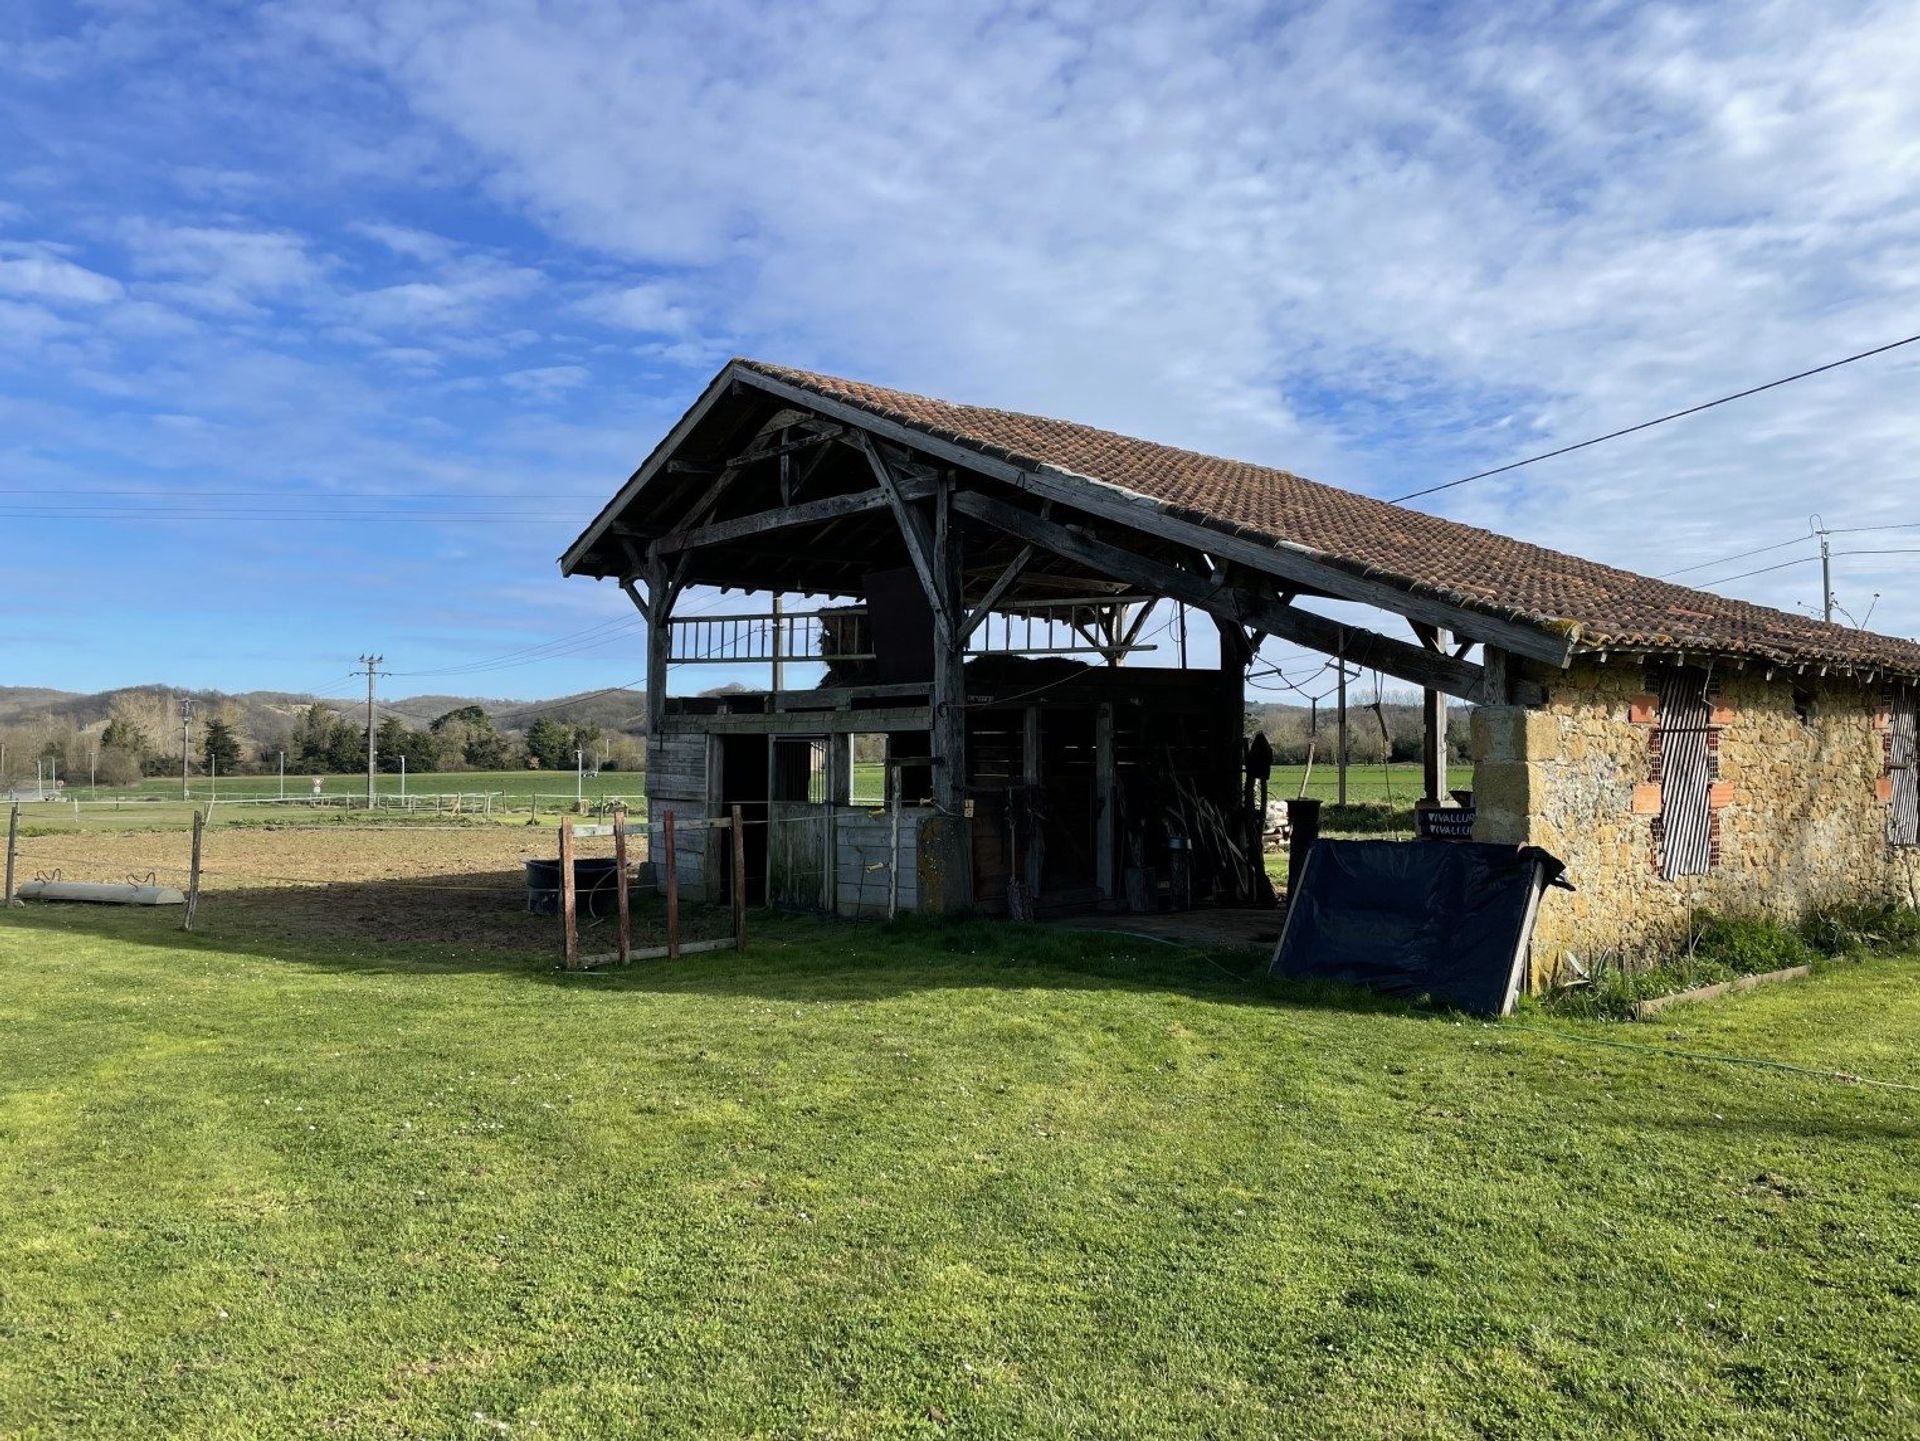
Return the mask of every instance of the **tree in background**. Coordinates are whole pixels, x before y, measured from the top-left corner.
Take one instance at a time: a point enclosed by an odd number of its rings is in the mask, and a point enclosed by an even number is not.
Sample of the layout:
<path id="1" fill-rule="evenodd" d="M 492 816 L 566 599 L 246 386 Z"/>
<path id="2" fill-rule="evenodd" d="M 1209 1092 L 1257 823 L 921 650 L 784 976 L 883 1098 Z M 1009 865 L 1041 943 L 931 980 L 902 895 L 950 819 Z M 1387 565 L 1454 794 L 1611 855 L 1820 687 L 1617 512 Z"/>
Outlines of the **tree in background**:
<path id="1" fill-rule="evenodd" d="M 206 724 L 203 739 L 203 758 L 210 774 L 232 774 L 238 767 L 241 750 L 240 743 L 230 723 L 216 717 Z"/>
<path id="2" fill-rule="evenodd" d="M 511 749 L 507 738 L 498 732 L 492 719 L 484 708 L 476 704 L 450 711 L 432 721 L 428 730 L 435 742 L 441 768 L 465 767 L 484 770 L 505 768 Z"/>
<path id="3" fill-rule="evenodd" d="M 328 734 L 327 746 L 320 768 L 336 773 L 355 773 L 364 771 L 366 764 L 366 746 L 364 733 L 357 727 L 336 719 Z"/>
<path id="4" fill-rule="evenodd" d="M 535 720 L 527 730 L 525 740 L 530 760 L 543 770 L 572 770 L 575 765 L 575 728 L 546 717 Z"/>
<path id="5" fill-rule="evenodd" d="M 301 770 L 328 770 L 332 752 L 334 733 L 342 724 L 338 716 L 323 704 L 315 702 L 297 717 L 289 734 L 288 751 Z"/>
<path id="6" fill-rule="evenodd" d="M 376 731 L 377 767 L 384 773 L 398 773 L 403 759 L 407 773 L 433 772 L 439 765 L 439 749 L 431 733 L 409 726 L 397 716 L 389 715 L 382 720 Z"/>
<path id="7" fill-rule="evenodd" d="M 134 758 L 137 767 L 152 750 L 151 742 L 131 716 L 115 714 L 109 720 L 100 737 L 100 746 L 103 757 L 107 751 L 114 751 Z"/>

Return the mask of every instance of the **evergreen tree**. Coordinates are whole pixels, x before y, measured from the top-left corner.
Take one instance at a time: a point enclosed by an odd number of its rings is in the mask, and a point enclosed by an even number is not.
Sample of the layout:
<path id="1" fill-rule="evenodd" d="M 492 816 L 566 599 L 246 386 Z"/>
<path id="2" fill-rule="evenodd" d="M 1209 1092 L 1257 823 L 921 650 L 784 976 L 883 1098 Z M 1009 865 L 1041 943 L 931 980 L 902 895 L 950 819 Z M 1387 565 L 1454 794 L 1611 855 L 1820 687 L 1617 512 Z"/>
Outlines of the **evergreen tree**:
<path id="1" fill-rule="evenodd" d="M 203 755 L 208 771 L 215 774 L 231 774 L 237 769 L 240 755 L 240 746 L 231 726 L 223 720 L 215 719 L 208 723 L 203 738 Z"/>

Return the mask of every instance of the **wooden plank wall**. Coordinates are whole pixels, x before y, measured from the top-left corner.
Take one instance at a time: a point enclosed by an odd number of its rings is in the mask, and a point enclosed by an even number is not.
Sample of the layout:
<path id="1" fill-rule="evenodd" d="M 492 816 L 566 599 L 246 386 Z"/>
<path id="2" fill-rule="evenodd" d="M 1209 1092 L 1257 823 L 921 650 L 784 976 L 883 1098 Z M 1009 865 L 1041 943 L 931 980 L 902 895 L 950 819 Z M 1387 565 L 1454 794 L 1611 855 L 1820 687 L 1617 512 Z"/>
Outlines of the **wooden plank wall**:
<path id="1" fill-rule="evenodd" d="M 647 782 L 649 856 L 656 859 L 664 853 L 662 819 L 671 811 L 678 821 L 708 818 L 714 813 L 709 799 L 707 739 L 704 735 L 667 734 L 649 740 Z M 695 899 L 716 899 L 718 892 L 710 896 L 707 889 L 710 836 L 704 830 L 683 830 L 676 836 L 676 866 L 682 895 Z M 656 887 L 664 882 L 656 863 L 653 868 Z"/>
<path id="2" fill-rule="evenodd" d="M 885 916 L 888 908 L 892 821 L 889 812 L 850 809 L 837 812 L 835 823 L 836 875 L 836 911 L 843 916 Z M 935 813 L 930 807 L 901 807 L 899 819 L 899 912 L 904 915 L 918 909 L 917 868 L 917 839 L 921 822 Z"/>

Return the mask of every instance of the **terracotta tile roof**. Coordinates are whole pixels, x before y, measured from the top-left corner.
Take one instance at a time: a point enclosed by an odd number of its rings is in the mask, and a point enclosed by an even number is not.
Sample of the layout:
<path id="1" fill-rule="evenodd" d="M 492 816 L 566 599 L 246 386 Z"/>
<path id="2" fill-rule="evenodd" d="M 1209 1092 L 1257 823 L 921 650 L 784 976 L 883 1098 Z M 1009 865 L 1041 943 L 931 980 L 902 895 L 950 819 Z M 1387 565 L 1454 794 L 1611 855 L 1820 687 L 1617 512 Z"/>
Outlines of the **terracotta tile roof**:
<path id="1" fill-rule="evenodd" d="M 1289 472 L 1175 448 L 1072 422 L 956 403 L 752 360 L 734 364 L 853 405 L 898 423 L 1014 463 L 1094 480 L 1146 499 L 1191 522 L 1318 551 L 1320 559 L 1360 575 L 1444 596 L 1460 606 L 1578 637 L 1579 648 L 1727 654 L 1792 664 L 1812 663 L 1880 669 L 1920 677 L 1920 644 L 1822 622 L 1624 571 L 1299 477 Z"/>

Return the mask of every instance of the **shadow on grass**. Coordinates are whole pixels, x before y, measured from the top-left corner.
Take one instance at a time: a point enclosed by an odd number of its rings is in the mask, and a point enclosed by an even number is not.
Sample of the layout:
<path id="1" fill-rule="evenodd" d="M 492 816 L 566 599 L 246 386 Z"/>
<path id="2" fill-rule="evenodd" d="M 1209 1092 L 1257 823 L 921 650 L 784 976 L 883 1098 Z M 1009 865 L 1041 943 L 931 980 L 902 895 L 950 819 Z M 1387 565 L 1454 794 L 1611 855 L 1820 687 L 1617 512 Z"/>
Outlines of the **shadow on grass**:
<path id="1" fill-rule="evenodd" d="M 1245 1003 L 1299 1005 L 1369 1014 L 1438 1017 L 1441 1013 L 1332 984 L 1286 982 L 1266 977 L 1262 956 L 1231 945 L 1207 947 L 1128 934 L 970 919 L 834 920 L 755 909 L 748 912 L 748 947 L 576 972 L 559 969 L 560 933 L 558 919 L 528 914 L 517 874 L 461 874 L 398 881 L 221 889 L 202 894 L 193 933 L 181 931 L 181 909 L 33 903 L 0 914 L 0 925 L 45 936 L 83 935 L 135 946 L 256 956 L 332 971 L 398 976 L 493 972 L 555 987 L 699 993 L 821 1003 L 953 987 L 1123 989 L 1193 995 Z M 664 904 L 653 897 L 635 897 L 632 908 L 635 949 L 665 944 Z M 730 935 L 730 916 L 722 909 L 682 906 L 684 940 Z M 605 919 L 582 922 L 581 950 L 589 954 L 615 949 L 615 924 Z"/>

